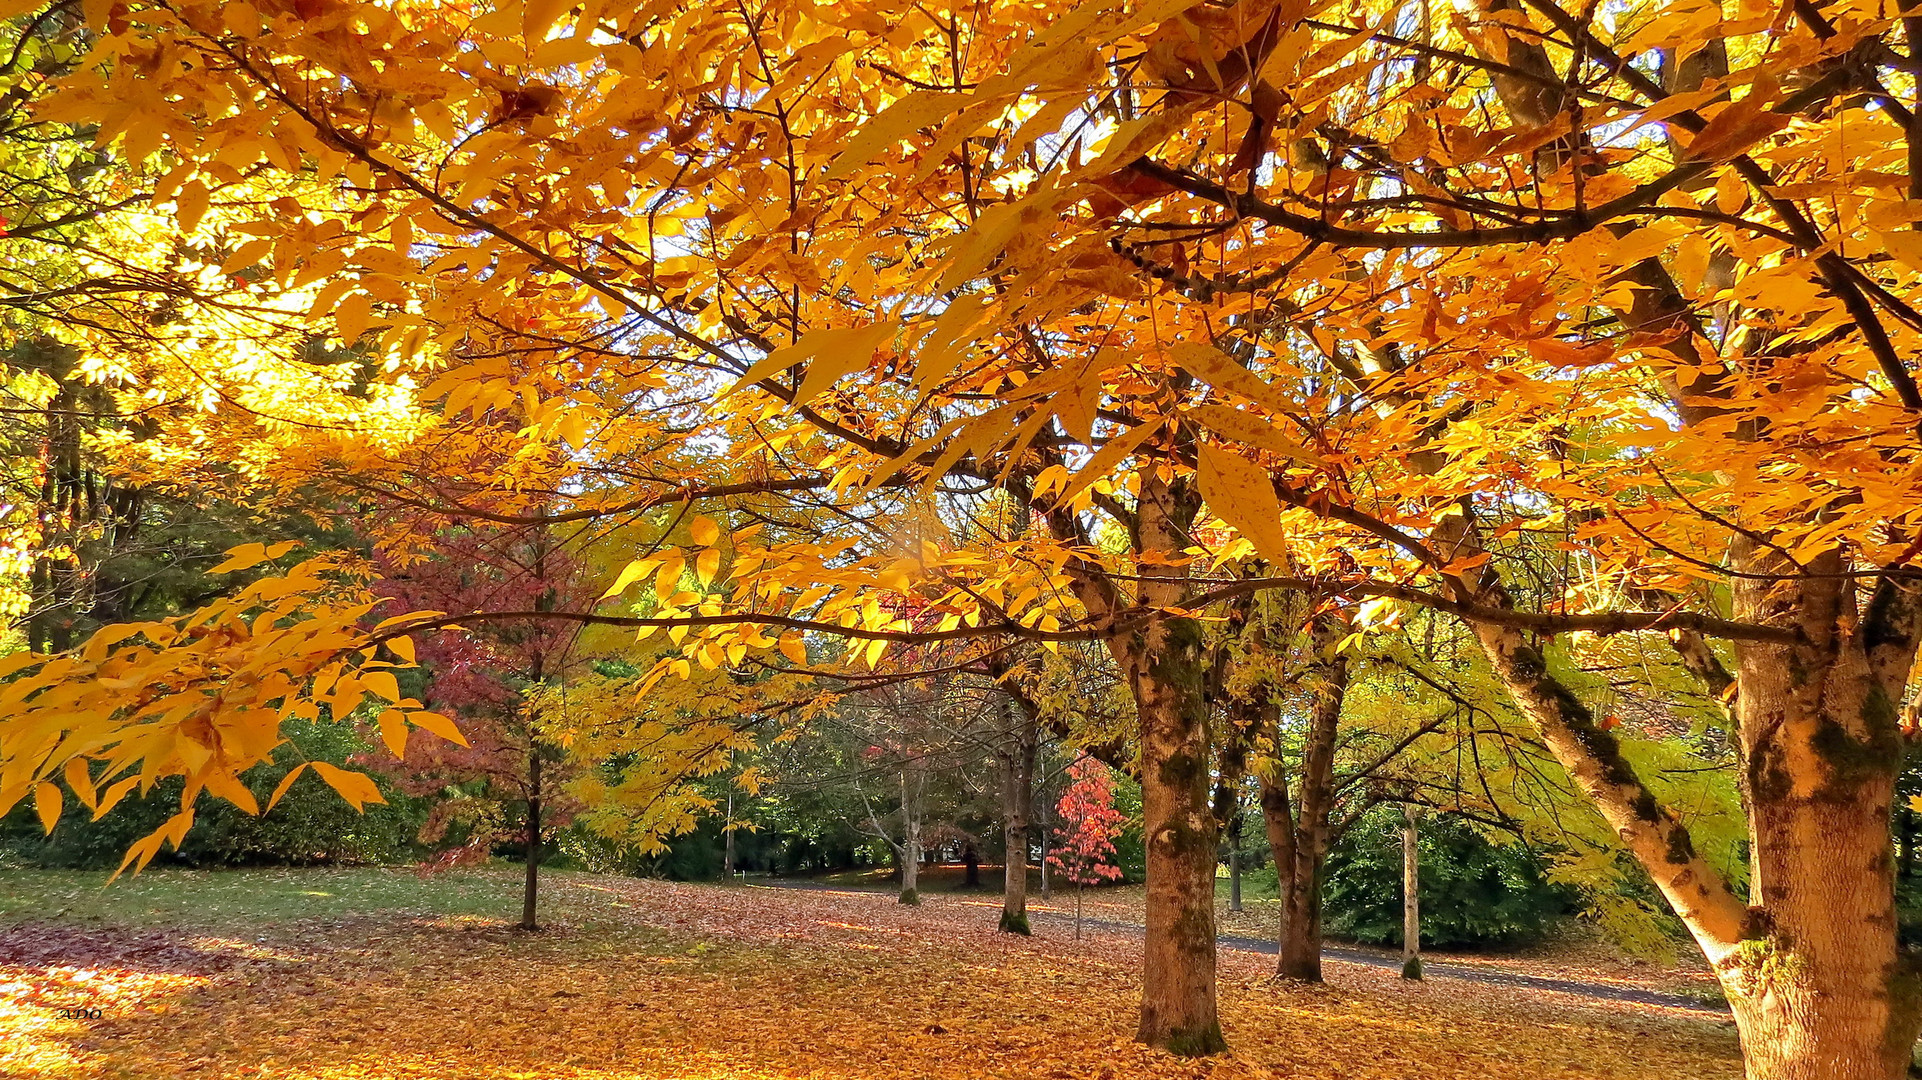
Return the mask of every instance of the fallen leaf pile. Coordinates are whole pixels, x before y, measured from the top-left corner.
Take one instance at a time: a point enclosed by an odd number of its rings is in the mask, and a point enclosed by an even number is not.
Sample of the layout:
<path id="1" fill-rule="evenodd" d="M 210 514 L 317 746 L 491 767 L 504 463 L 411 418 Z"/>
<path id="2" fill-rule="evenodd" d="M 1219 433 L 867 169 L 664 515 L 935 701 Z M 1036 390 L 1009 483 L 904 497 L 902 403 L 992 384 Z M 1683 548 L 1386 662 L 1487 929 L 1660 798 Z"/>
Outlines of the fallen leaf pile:
<path id="1" fill-rule="evenodd" d="M 1326 988 L 1284 987 L 1267 980 L 1272 958 L 1224 949 L 1221 964 L 1223 1021 L 1234 1055 L 1194 1061 L 1143 1048 L 1130 1039 L 1137 1001 L 1140 940 L 1126 931 L 1096 930 L 1077 943 L 1059 914 L 1038 910 L 1034 939 L 999 934 L 979 898 L 934 895 L 913 909 L 874 893 L 691 885 L 557 873 L 548 884 L 550 928 L 542 934 L 518 934 L 503 920 L 472 915 L 392 915 L 272 922 L 212 936 L 193 926 L 142 932 L 25 922 L 0 931 L 0 1075 L 28 1080 L 81 1077 L 510 1080 L 680 1080 L 1002 1077 L 1377 1080 L 1740 1077 L 1734 1038 L 1725 1023 L 1701 1014 L 1449 980 L 1408 985 L 1391 973 L 1331 962 Z M 96 1005 L 102 1020 L 53 1021 L 52 1007 Z"/>

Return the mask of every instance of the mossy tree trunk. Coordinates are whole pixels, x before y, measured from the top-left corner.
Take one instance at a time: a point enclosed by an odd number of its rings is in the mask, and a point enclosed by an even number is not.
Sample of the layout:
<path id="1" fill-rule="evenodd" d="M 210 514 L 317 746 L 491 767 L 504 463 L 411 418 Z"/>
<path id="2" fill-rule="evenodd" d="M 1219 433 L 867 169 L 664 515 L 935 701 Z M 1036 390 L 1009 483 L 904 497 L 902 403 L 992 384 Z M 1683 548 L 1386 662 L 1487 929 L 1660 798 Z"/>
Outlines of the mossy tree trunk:
<path id="1" fill-rule="evenodd" d="M 1741 941 L 1714 959 L 1737 1020 L 1752 1080 L 1884 1080 L 1906 1074 L 1922 1014 L 1916 959 L 1897 943 L 1890 813 L 1902 753 L 1897 703 L 1906 687 L 1915 650 L 1917 589 L 1884 581 L 1863 611 L 1839 553 L 1812 563 L 1810 579 L 1794 582 L 1745 579 L 1735 586 L 1736 617 L 1761 624 L 1797 627 L 1802 640 L 1792 643 L 1743 643 L 1737 648 L 1737 713 L 1750 809 L 1753 907 Z M 1784 573 L 1778 556 L 1747 543 L 1738 548 L 1738 563 L 1753 573 Z"/>
<path id="2" fill-rule="evenodd" d="M 1478 621 L 1473 628 L 1494 671 L 1552 750 L 1650 875 L 1716 970 L 1738 1023 L 1750 1080 L 1891 1080 L 1906 1075 L 1922 1015 L 1916 960 L 1897 941 L 1890 811 L 1901 754 L 1897 706 L 1912 668 L 1922 611 L 1917 585 L 1883 578 L 1863 611 L 1856 581 L 1839 551 L 1792 568 L 1758 543 L 1737 544 L 1734 615 L 1745 622 L 1792 631 L 1792 640 L 1737 642 L 1734 717 L 1741 745 L 1750 836 L 1751 904 L 1741 901 L 1718 871 L 1695 850 L 1685 825 L 1640 780 L 1616 739 L 1551 671 L 1542 650 L 1516 629 Z M 1513 606 L 1497 578 L 1485 570 L 1470 594 L 1503 608 Z M 1436 534 L 1463 549 L 1474 545 L 1473 529 L 1456 526 Z"/>
<path id="3" fill-rule="evenodd" d="M 1902 752 L 1898 708 L 1907 690 L 1922 620 L 1922 597 L 1910 553 L 1891 566 L 1861 565 L 1839 549 L 1792 563 L 1762 518 L 1735 525 L 1730 549 L 1735 619 L 1783 631 L 1786 639 L 1736 641 L 1733 720 L 1742 754 L 1744 801 L 1749 823 L 1751 886 L 1747 904 L 1694 848 L 1686 828 L 1639 779 L 1615 739 L 1552 672 L 1539 644 L 1514 627 L 1479 621 L 1470 624 L 1495 672 L 1550 748 L 1640 861 L 1714 966 L 1735 1014 L 1750 1080 L 1892 1080 L 1907 1074 L 1922 1015 L 1916 960 L 1897 940 L 1889 814 Z M 1727 426 L 1716 399 L 1748 393 L 1723 373 L 1740 369 L 1743 382 L 1772 380 L 1783 355 L 1771 334 L 1741 335 L 1722 356 L 1700 332 L 1696 309 L 1661 260 L 1650 257 L 1622 274 L 1632 299 L 1615 310 L 1624 327 L 1647 338 L 1662 336 L 1696 375 L 1687 388 L 1669 386 L 1676 416 L 1688 427 Z M 1494 80 L 1510 114 L 1560 114 L 1563 98 L 1540 90 L 1559 81 L 1559 69 L 1541 43 L 1507 35 L 1503 60 L 1514 69 L 1547 72 L 1547 81 Z M 1727 72 L 1727 49 L 1717 40 L 1669 64 L 1666 91 L 1686 93 Z M 1485 552 L 1466 501 L 1432 531 L 1431 542 L 1463 566 Z M 1493 562 L 1453 580 L 1455 598 L 1501 609 L 1513 606 Z M 1698 649 L 1683 664 L 1717 695 L 1714 652 Z M 1766 439 L 1767 419 L 1755 416 L 1728 436 Z M 1806 71 L 1812 83 L 1841 60 L 1825 57 Z M 1904 25 L 1912 51 L 1922 27 L 1911 15 Z M 1519 0 L 1491 0 L 1493 10 L 1520 10 Z"/>
<path id="4" fill-rule="evenodd" d="M 1162 618 L 1108 641 L 1138 708 L 1143 820 L 1147 867 L 1147 898 L 1143 996 L 1138 1039 L 1185 1054 L 1212 1054 L 1226 1049 L 1217 1018 L 1214 875 L 1218 837 L 1210 796 L 1207 673 L 1200 628 L 1192 618 Z M 1142 469 L 1135 527 L 1137 549 L 1158 572 L 1139 584 L 1139 603 L 1149 608 L 1178 606 L 1185 597 L 1186 566 L 1180 560 L 1199 505 L 1198 495 L 1188 485 L 1168 482 L 1152 467 Z"/>
<path id="5" fill-rule="evenodd" d="M 1217 1014 L 1215 958 L 1214 874 L 1218 835 L 1210 793 L 1210 666 L 1204 654 L 1201 630 L 1195 619 L 1159 613 L 1191 601 L 1187 550 L 1194 546 L 1190 533 L 1203 501 L 1191 478 L 1168 474 L 1147 458 L 1136 472 L 1136 501 L 1132 510 L 1112 500 L 1103 509 L 1127 528 L 1138 572 L 1120 578 L 1091 560 L 1071 560 L 1066 567 L 1073 591 L 1092 616 L 1117 626 L 1104 641 L 1130 690 L 1136 710 L 1147 883 L 1142 1003 L 1138 1039 L 1182 1054 L 1203 1055 L 1226 1051 Z M 1058 503 L 1043 510 L 1054 537 L 1085 549 L 1094 547 L 1084 521 Z"/>

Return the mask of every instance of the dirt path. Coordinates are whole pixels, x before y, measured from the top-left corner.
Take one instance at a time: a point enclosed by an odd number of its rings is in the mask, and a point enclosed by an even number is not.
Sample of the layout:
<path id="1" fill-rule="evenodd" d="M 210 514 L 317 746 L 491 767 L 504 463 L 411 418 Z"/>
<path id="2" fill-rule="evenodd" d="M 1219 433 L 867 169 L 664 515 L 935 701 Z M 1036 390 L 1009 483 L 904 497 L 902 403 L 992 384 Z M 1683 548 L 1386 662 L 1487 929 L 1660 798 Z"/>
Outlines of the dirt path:
<path id="1" fill-rule="evenodd" d="M 1569 994 L 1593 1000 L 1645 1004 L 1716 1014 L 1728 1014 L 1728 1006 L 1682 995 L 1578 980 L 1502 972 L 1423 957 L 1424 976 Z M 1400 970 L 1401 964 L 1399 957 L 1352 947 L 1324 945 L 1324 958 L 1381 969 Z M 1223 933 L 1216 939 L 1221 947 L 1272 955 L 1279 951 L 1276 941 Z M 802 880 L 765 878 L 756 880 L 754 884 L 787 889 L 863 892 L 876 891 Z M 1089 917 L 1082 919 L 1084 926 L 1138 935 L 1144 931 L 1139 923 Z M 1072 923 L 1074 917 L 1069 913 L 1030 909 L 1030 918 Z"/>

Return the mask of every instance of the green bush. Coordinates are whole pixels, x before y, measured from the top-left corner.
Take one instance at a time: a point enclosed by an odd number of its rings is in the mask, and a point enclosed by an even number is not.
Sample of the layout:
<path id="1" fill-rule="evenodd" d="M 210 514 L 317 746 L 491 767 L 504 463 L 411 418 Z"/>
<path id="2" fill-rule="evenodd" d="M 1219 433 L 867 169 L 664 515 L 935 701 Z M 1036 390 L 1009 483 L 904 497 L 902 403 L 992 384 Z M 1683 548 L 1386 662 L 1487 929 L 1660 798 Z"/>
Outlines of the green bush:
<path id="1" fill-rule="evenodd" d="M 1538 863 L 1524 848 L 1493 845 L 1460 819 L 1433 816 L 1422 819 L 1419 839 L 1421 920 L 1424 946 L 1512 946 L 1540 939 L 1556 920 L 1575 909 L 1573 895 L 1547 882 Z M 1398 807 L 1379 807 L 1360 820 L 1332 850 L 1324 873 L 1324 929 L 1329 936 L 1368 944 L 1400 945 L 1402 937 L 1402 886 L 1401 813 Z"/>
<path id="2" fill-rule="evenodd" d="M 386 862 L 408 857 L 423 811 L 417 801 L 399 795 L 375 776 L 388 803 L 367 805 L 365 815 L 356 811 L 311 771 L 297 779 L 270 813 L 255 817 L 221 799 L 202 794 L 194 823 L 179 852 L 164 848 L 156 863 L 194 865 L 299 865 L 350 862 Z M 183 781 L 176 776 L 161 781 L 144 797 L 131 793 L 98 822 L 69 795 L 65 811 L 51 836 L 44 833 L 29 799 L 0 820 L 0 850 L 8 864 L 53 869 L 111 869 L 119 865 L 128 848 L 178 812 Z M 273 758 L 242 775 L 262 807 L 286 773 L 301 761 L 316 760 L 347 767 L 350 756 L 371 750 L 348 726 L 331 723 L 297 723 L 286 728 L 290 741 Z"/>

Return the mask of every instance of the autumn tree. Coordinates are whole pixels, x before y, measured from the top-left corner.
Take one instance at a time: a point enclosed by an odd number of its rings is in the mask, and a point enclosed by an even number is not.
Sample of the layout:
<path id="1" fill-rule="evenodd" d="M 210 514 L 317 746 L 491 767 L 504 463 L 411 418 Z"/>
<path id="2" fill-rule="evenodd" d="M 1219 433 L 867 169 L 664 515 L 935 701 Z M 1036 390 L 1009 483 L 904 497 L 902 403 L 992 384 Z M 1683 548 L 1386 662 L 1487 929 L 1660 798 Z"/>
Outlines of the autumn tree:
<path id="1" fill-rule="evenodd" d="M 1141 1038 L 1192 1052 L 1221 1048 L 1214 1012 L 1209 708 L 1202 617 L 1249 590 L 1397 599 L 1460 619 L 1501 688 L 1681 915 L 1729 990 L 1754 1078 L 1898 1076 L 1922 1014 L 1911 963 L 1895 942 L 1888 819 L 1916 640 L 1914 293 L 1910 26 L 1870 4 L 1571 9 L 1543 0 L 1369 10 L 1267 0 L 913 8 L 688 5 L 672 10 L 499 6 L 464 12 L 336 3 L 126 5 L 97 28 L 96 55 L 44 114 L 91 124 L 196 225 L 207 195 L 258 169 L 288 188 L 252 208 L 250 243 L 206 266 L 256 267 L 260 296 L 304 293 L 297 312 L 364 350 L 383 411 L 345 411 L 380 439 L 307 438 L 278 428 L 246 443 L 261 470 L 520 520 L 624 513 L 782 492 L 865 514 L 955 485 L 1003 487 L 1046 527 L 970 548 L 730 534 L 648 556 L 662 605 L 651 615 L 548 614 L 682 634 L 661 677 L 720 667 L 803 629 L 842 636 L 850 659 L 945 636 L 1100 642 L 1134 697 L 1151 870 Z M 351 560 L 331 555 L 183 621 L 112 630 L 7 685 L 0 804 L 123 771 L 183 773 L 218 793 L 317 692 L 358 701 L 361 597 Z M 1740 897 L 1579 691 L 1591 635 L 1659 633 L 1729 711 L 1751 822 L 1751 894 Z M 493 411 L 522 442 L 582 450 L 593 478 L 526 494 L 518 470 L 449 470 L 422 499 L 391 447 L 461 437 Z M 1220 575 L 1211 516 L 1286 574 Z M 931 584 L 943 612 L 930 629 L 878 603 Z M 188 654 L 220 689 L 165 684 Z M 673 588 L 703 558 L 726 587 Z M 210 756 L 166 751 L 181 732 Z M 1535 559 L 1546 536 L 1567 559 Z"/>
<path id="2" fill-rule="evenodd" d="M 1071 781 L 1056 806 L 1055 843 L 1047 858 L 1076 888 L 1075 938 L 1081 935 L 1082 888 L 1120 879 L 1121 871 L 1114 861 L 1115 851 L 1114 839 L 1126 825 L 1126 819 L 1115 809 L 1112 777 L 1107 766 L 1094 759 L 1082 755 L 1068 768 Z"/>
<path id="3" fill-rule="evenodd" d="M 423 840 L 438 841 L 455 822 L 466 826 L 468 848 L 485 854 L 497 840 L 513 837 L 508 803 L 518 810 L 525 865 L 521 929 L 537 930 L 538 878 L 546 830 L 565 825 L 575 808 L 562 790 L 570 771 L 560 748 L 544 735 L 536 703 L 544 683 L 576 677 L 591 659 L 577 650 L 578 628 L 558 623 L 515 624 L 491 623 L 474 633 L 443 631 L 418 637 L 415 658 L 430 675 L 423 700 L 460 724 L 460 741 L 414 737 L 395 712 L 380 712 L 377 731 L 393 757 L 373 763 L 410 794 L 438 799 L 422 831 Z M 408 610 L 462 611 L 489 608 L 540 611 L 580 606 L 585 588 L 580 561 L 545 528 L 474 527 L 440 534 L 425 559 L 388 567 L 374 590 Z"/>

